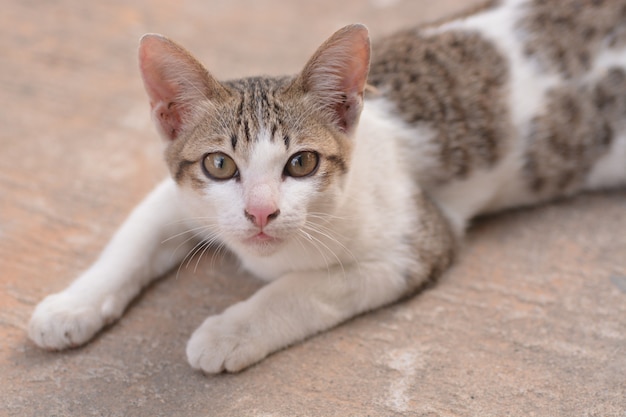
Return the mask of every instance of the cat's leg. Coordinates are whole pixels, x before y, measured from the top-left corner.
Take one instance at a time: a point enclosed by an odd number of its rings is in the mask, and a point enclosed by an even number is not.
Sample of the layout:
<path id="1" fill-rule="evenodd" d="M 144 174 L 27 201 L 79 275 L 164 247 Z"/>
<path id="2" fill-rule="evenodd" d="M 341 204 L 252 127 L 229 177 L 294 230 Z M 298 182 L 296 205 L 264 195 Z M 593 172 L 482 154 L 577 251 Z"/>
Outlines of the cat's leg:
<path id="1" fill-rule="evenodd" d="M 78 346 L 88 341 L 104 326 L 119 318 L 128 304 L 144 286 L 173 267 L 188 251 L 191 242 L 185 242 L 190 236 L 186 232 L 173 181 L 167 180 L 159 186 L 134 210 L 109 243 L 97 261 L 65 290 L 47 297 L 36 307 L 29 324 L 29 336 L 38 346 L 49 349 L 61 349 Z"/>
<path id="2" fill-rule="evenodd" d="M 383 261 L 375 263 L 364 263 L 309 272 L 296 273 L 282 277 L 262 288 L 249 299 L 231 306 L 220 315 L 208 317 L 194 333 L 188 343 L 186 353 L 192 367 L 208 373 L 217 373 L 223 371 L 236 372 L 262 359 L 271 353 L 336 325 L 360 313 L 391 303 L 407 293 L 410 285 L 405 276 L 388 262 Z"/>

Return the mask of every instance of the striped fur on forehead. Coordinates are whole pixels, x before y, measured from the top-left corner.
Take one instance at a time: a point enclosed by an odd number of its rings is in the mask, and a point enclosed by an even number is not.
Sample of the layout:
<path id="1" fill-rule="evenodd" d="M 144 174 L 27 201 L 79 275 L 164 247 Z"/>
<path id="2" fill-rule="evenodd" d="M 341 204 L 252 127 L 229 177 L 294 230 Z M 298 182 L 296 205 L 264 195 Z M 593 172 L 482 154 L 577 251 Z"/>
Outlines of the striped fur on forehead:
<path id="1" fill-rule="evenodd" d="M 228 99 L 215 103 L 206 103 L 200 104 L 205 115 L 191 132 L 173 143 L 166 151 L 166 158 L 174 179 L 179 183 L 187 182 L 196 188 L 202 188 L 206 181 L 200 168 L 202 158 L 209 152 L 224 152 L 240 162 L 245 162 L 255 157 L 255 148 L 259 141 L 268 141 L 283 149 L 286 163 L 289 156 L 298 151 L 307 150 L 318 152 L 322 157 L 320 172 L 321 184 L 329 185 L 335 175 L 347 173 L 351 143 L 345 136 L 328 125 L 306 98 L 305 92 L 290 87 L 292 78 L 252 77 L 222 83 L 230 93 Z"/>
<path id="2" fill-rule="evenodd" d="M 244 146 L 259 139 L 259 133 L 264 129 L 270 132 L 269 137 L 270 141 L 281 140 L 287 149 L 291 143 L 286 127 L 289 122 L 293 122 L 290 118 L 290 113 L 286 111 L 284 103 L 279 93 L 284 90 L 290 79 L 282 78 L 252 77 L 224 83 L 233 91 L 236 98 L 234 113 L 231 113 L 234 131 L 230 135 L 231 147 L 236 151 L 238 146 Z"/>

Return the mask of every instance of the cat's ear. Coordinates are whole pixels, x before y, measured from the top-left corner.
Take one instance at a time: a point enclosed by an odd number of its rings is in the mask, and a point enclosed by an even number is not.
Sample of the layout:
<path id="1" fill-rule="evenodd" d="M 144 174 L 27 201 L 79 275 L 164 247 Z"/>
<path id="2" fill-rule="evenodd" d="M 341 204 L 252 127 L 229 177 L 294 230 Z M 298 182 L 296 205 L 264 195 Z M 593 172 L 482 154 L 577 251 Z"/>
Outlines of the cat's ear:
<path id="1" fill-rule="evenodd" d="M 207 71 L 189 52 L 169 39 L 157 34 L 148 34 L 141 37 L 139 49 L 139 65 L 145 88 L 150 100 L 153 118 L 161 135 L 167 140 L 175 140 L 186 129 L 192 127 L 202 108 L 208 104 L 218 101 L 229 95 L 228 91 L 216 80 Z"/>
<path id="2" fill-rule="evenodd" d="M 322 45 L 318 49 L 306 65 L 296 82 L 313 101 L 315 106 L 323 111 L 338 128 L 349 135 L 356 126 L 363 104 L 363 94 L 369 69 L 370 57 L 370 42 L 367 28 L 360 24 L 353 24 L 345 27 L 336 32 Z"/>

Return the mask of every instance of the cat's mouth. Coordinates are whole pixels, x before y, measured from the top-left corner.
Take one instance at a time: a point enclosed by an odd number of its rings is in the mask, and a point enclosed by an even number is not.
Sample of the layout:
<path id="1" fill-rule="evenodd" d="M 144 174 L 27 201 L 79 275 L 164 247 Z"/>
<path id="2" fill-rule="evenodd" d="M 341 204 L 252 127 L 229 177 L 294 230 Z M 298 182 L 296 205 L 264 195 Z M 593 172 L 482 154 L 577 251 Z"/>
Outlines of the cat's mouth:
<path id="1" fill-rule="evenodd" d="M 263 231 L 260 232 L 244 240 L 247 244 L 258 245 L 275 245 L 281 243 L 282 239 L 269 235 Z"/>

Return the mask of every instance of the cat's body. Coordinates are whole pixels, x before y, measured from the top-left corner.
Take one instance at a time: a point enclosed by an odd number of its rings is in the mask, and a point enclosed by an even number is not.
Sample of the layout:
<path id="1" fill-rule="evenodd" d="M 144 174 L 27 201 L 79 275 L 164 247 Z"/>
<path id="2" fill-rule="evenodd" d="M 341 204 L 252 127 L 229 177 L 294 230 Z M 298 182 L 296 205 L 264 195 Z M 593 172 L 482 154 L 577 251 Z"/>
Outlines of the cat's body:
<path id="1" fill-rule="evenodd" d="M 451 21 L 440 26 L 397 33 L 374 45 L 369 81 L 384 92 L 385 100 L 393 103 L 391 114 L 418 131 L 405 140 L 418 142 L 419 160 L 415 165 L 417 177 L 422 186 L 445 210 L 460 230 L 475 215 L 544 201 L 586 190 L 623 184 L 626 172 L 626 3 L 616 0 L 600 2 L 561 1 L 553 2 L 508 1 L 461 20 Z"/>
<path id="2" fill-rule="evenodd" d="M 474 215 L 556 198 L 585 190 L 626 184 L 626 6 L 623 1 L 585 2 L 563 0 L 551 2 L 509 1 L 490 5 L 472 16 L 392 35 L 374 44 L 368 81 L 373 87 L 361 112 L 370 52 L 366 28 L 356 25 L 344 28 L 323 44 L 298 77 L 255 78 L 219 83 L 179 46 L 155 35 L 144 37 L 140 51 L 142 73 L 159 131 L 168 142 L 166 157 L 173 179 L 163 183 L 134 211 L 97 262 L 67 289 L 46 299 L 37 307 L 30 324 L 30 337 L 41 347 L 60 349 L 85 343 L 108 322 L 117 319 L 141 288 L 190 254 L 202 253 L 210 243 L 223 244 L 237 254 L 244 267 L 270 283 L 250 298 L 205 321 L 191 338 L 186 351 L 191 365 L 207 372 L 242 369 L 276 350 L 335 325 L 355 315 L 392 302 L 419 289 L 450 266 L 460 236 Z"/>

